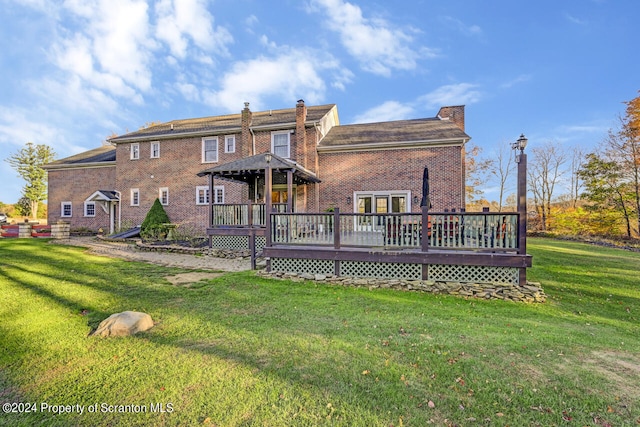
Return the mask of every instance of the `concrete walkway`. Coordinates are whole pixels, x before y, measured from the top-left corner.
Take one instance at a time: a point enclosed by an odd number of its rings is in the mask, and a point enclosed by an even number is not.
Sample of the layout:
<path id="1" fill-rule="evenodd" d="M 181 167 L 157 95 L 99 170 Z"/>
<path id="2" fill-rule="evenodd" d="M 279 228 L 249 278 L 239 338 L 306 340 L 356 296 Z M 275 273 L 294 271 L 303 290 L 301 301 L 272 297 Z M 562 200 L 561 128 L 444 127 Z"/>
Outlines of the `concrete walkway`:
<path id="1" fill-rule="evenodd" d="M 187 254 L 180 254 L 165 252 L 149 252 L 140 250 L 130 243 L 120 242 L 110 242 L 99 240 L 94 237 L 73 237 L 67 240 L 52 240 L 50 243 L 85 247 L 93 254 L 119 258 L 136 261 L 146 262 L 169 267 L 175 267 L 187 269 L 208 270 L 231 272 L 249 270 L 251 269 L 251 264 L 249 259 L 239 258 L 234 259 L 224 258 L 218 258 L 206 255 L 198 256 Z"/>

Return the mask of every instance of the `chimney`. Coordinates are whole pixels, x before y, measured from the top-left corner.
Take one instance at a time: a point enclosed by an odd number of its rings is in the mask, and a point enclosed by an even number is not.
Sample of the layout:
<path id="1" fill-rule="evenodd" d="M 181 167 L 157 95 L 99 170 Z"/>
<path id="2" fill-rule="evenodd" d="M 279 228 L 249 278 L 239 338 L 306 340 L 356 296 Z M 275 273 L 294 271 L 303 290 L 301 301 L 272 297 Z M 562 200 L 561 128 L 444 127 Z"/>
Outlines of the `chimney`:
<path id="1" fill-rule="evenodd" d="M 240 150 L 243 156 L 246 157 L 256 154 L 257 153 L 253 153 L 252 144 L 252 140 L 251 136 L 250 127 L 252 123 L 252 113 L 249 108 L 249 102 L 244 102 L 244 108 L 241 113 L 241 148 Z"/>
<path id="2" fill-rule="evenodd" d="M 450 120 L 458 126 L 461 130 L 465 131 L 465 106 L 463 105 L 461 106 L 450 106 L 442 107 L 439 111 L 437 115 L 440 119 Z"/>
<path id="3" fill-rule="evenodd" d="M 306 142 L 306 135 L 305 124 L 307 116 L 307 109 L 303 100 L 301 99 L 297 101 L 296 108 L 296 120 L 295 139 L 296 147 L 295 151 L 296 155 L 296 161 L 302 164 L 306 169 L 310 163 L 309 154 Z"/>

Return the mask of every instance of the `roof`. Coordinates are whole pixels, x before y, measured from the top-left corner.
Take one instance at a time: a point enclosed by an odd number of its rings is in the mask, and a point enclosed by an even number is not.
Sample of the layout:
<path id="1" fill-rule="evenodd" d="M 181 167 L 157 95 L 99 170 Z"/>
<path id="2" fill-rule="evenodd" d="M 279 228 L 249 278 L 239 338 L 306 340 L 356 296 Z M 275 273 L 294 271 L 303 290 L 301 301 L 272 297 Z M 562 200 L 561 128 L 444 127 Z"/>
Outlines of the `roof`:
<path id="1" fill-rule="evenodd" d="M 316 183 L 321 182 L 314 173 L 292 161 L 270 153 L 264 153 L 240 159 L 210 168 L 202 171 L 197 174 L 198 176 L 213 175 L 214 177 L 243 182 L 247 182 L 254 177 L 264 175 L 265 168 L 269 167 L 274 171 L 293 171 L 294 175 L 294 181 L 297 183 L 307 183 L 311 182 Z M 267 157 L 270 156 L 269 163 Z"/>
<path id="2" fill-rule="evenodd" d="M 107 145 L 68 157 L 51 162 L 43 166 L 44 169 L 52 169 L 68 167 L 87 166 L 95 166 L 101 164 L 107 165 L 111 163 L 115 164 L 116 158 L 116 148 L 111 145 Z"/>
<path id="3" fill-rule="evenodd" d="M 471 138 L 451 120 L 437 118 L 430 118 L 362 124 L 342 125 L 333 127 L 320 143 L 318 149 L 329 151 L 336 148 L 348 146 L 360 148 L 375 146 L 396 145 L 422 143 L 456 143 L 465 142 Z"/>
<path id="4" fill-rule="evenodd" d="M 119 201 L 120 198 L 118 192 L 114 190 L 98 190 L 86 199 L 88 201 Z"/>
<path id="5" fill-rule="evenodd" d="M 110 139 L 112 143 L 127 142 L 134 140 L 147 140 L 157 138 L 167 138 L 175 136 L 194 135 L 208 135 L 240 132 L 241 128 L 242 113 L 237 114 L 178 120 L 153 125 L 143 129 Z M 294 128 L 296 120 L 296 107 L 287 109 L 273 110 L 258 112 L 252 112 L 251 128 L 270 127 L 286 128 L 288 126 Z M 318 122 L 335 107 L 335 104 L 307 107 L 306 123 Z"/>

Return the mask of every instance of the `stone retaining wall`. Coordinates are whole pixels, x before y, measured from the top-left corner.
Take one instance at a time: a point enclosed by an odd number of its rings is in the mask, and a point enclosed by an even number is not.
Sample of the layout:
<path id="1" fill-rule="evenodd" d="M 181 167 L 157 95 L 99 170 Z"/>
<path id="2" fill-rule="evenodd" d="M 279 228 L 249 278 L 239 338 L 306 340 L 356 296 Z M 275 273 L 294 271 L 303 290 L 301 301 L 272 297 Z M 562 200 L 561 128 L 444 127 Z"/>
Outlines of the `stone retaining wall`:
<path id="1" fill-rule="evenodd" d="M 442 282 L 430 280 L 377 279 L 371 278 L 338 277 L 331 275 L 300 273 L 288 273 L 259 271 L 258 275 L 265 277 L 295 281 L 312 280 L 326 283 L 346 286 L 365 287 L 370 289 L 383 288 L 410 291 L 418 291 L 461 296 L 474 298 L 500 300 L 506 300 L 529 303 L 542 303 L 546 301 L 546 295 L 538 283 L 528 282 L 523 286 L 507 284 L 481 283 L 476 284 L 455 282 Z"/>

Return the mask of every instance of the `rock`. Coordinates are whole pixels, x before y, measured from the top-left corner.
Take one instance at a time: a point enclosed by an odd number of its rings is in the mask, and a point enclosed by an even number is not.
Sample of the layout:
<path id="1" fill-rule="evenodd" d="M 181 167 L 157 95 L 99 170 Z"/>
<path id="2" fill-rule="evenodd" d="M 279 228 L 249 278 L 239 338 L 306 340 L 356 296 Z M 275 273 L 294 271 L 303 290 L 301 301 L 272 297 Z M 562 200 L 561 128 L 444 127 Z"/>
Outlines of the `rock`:
<path id="1" fill-rule="evenodd" d="M 151 316 L 145 313 L 130 311 L 125 311 L 125 312 L 113 314 L 106 319 L 102 321 L 96 330 L 93 334 L 94 335 L 105 337 L 108 336 L 127 336 L 148 330 L 154 326 Z"/>
<path id="2" fill-rule="evenodd" d="M 315 276 L 309 273 L 301 273 L 299 277 L 306 280 L 314 280 L 315 278 Z"/>
<path id="3" fill-rule="evenodd" d="M 314 280 L 317 281 L 322 281 L 326 280 L 327 276 L 323 274 L 315 274 L 314 276 Z"/>

